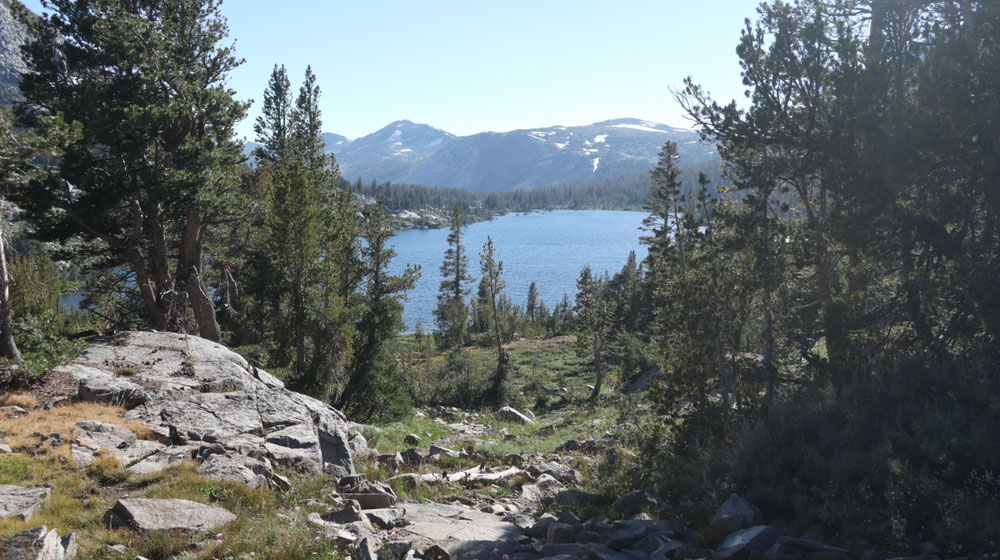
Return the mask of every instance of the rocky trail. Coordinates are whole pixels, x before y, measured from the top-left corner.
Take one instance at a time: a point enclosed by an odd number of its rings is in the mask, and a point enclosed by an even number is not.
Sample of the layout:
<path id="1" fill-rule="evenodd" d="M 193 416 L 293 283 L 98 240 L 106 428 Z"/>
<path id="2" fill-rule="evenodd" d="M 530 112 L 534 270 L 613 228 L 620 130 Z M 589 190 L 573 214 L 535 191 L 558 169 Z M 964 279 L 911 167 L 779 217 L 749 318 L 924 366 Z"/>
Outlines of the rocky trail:
<path id="1" fill-rule="evenodd" d="M 257 518 L 299 528 L 296 538 L 329 544 L 329 555 L 349 554 L 353 560 L 666 560 L 742 560 L 751 558 L 833 560 L 854 556 L 869 560 L 886 560 L 899 555 L 872 549 L 851 551 L 823 543 L 815 534 L 785 535 L 779 527 L 766 524 L 755 506 L 733 494 L 702 527 L 683 522 L 678 512 L 641 489 L 618 497 L 586 492 L 585 479 L 605 453 L 618 453 L 616 433 L 593 433 L 591 439 L 567 439 L 550 450 L 523 452 L 531 438 L 560 438 L 560 421 L 505 407 L 490 415 L 442 407 L 417 412 L 425 432 L 400 434 L 350 422 L 342 413 L 316 400 L 286 389 L 282 382 L 226 348 L 192 336 L 138 331 L 93 343 L 82 356 L 51 372 L 37 404 L 0 409 L 1 456 L 57 457 L 53 464 L 77 473 L 99 473 L 101 485 L 74 499 L 95 510 L 88 522 L 66 527 L 32 523 L 34 518 L 58 519 L 60 485 L 0 484 L 0 527 L 27 527 L 0 543 L 1 559 L 137 558 L 135 544 L 156 534 L 184 534 L 183 553 L 162 553 L 162 558 L 260 558 L 252 546 L 224 555 L 224 533 L 245 523 L 244 533 L 254 533 Z M 282 506 L 249 520 L 226 508 L 225 496 L 239 494 L 234 488 L 281 497 Z M 120 418 L 67 417 L 64 432 L 39 430 L 48 418 L 89 405 L 113 406 Z M 169 482 L 170 473 L 187 473 L 200 494 L 143 491 Z M 934 560 L 936 552 L 930 548 L 921 560 Z M 214 487 L 206 479 L 232 485 Z"/>

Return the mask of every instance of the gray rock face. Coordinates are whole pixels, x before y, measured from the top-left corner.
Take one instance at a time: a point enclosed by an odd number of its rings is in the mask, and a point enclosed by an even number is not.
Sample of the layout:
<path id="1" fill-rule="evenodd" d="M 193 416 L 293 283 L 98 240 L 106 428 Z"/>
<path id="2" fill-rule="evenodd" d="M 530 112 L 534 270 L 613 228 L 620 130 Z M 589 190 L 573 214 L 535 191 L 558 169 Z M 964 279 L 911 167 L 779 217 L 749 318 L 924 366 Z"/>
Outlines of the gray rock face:
<path id="1" fill-rule="evenodd" d="M 504 406 L 495 413 L 497 419 L 502 421 L 523 424 L 532 424 L 536 423 L 532 419 L 513 408 L 508 406 Z"/>
<path id="2" fill-rule="evenodd" d="M 576 541 L 577 528 L 570 524 L 558 522 L 552 522 L 549 526 L 546 532 L 546 542 L 558 544 L 562 543 L 571 543 Z"/>
<path id="3" fill-rule="evenodd" d="M 105 515 L 105 520 L 112 528 L 127 527 L 136 530 L 149 531 L 173 529 L 188 530 L 210 530 L 227 524 L 235 520 L 236 516 L 227 510 L 187 500 L 170 499 L 122 498 Z"/>
<path id="4" fill-rule="evenodd" d="M 69 534 L 61 538 L 55 529 L 50 530 L 44 526 L 40 526 L 18 533 L 0 544 L 0 552 L 5 560 L 70 560 L 76 556 L 78 549 L 74 534 Z"/>
<path id="5" fill-rule="evenodd" d="M 78 400 L 118 403 L 130 409 L 126 417 L 143 423 L 173 445 L 163 448 L 146 444 L 122 446 L 123 461 L 136 473 L 153 473 L 171 464 L 194 457 L 192 450 L 204 445 L 221 445 L 227 452 L 254 457 L 266 457 L 306 472 L 354 472 L 346 418 L 338 411 L 314 399 L 285 389 L 281 382 L 263 370 L 250 366 L 245 359 L 223 346 L 195 336 L 153 332 L 132 332 L 91 345 L 82 356 L 55 370 L 73 376 L 79 381 Z M 260 474 L 249 465 L 236 461 L 254 472 L 254 477 L 235 465 L 217 459 L 210 469 L 223 478 L 261 484 Z M 76 451 L 80 461 L 85 463 L 97 446 L 110 441 L 111 435 L 79 434 Z"/>
<path id="6" fill-rule="evenodd" d="M 51 488 L 42 486 L 26 487 L 11 485 L 0 485 L 0 519 L 15 517 L 25 521 L 38 511 L 49 497 L 51 493 Z"/>

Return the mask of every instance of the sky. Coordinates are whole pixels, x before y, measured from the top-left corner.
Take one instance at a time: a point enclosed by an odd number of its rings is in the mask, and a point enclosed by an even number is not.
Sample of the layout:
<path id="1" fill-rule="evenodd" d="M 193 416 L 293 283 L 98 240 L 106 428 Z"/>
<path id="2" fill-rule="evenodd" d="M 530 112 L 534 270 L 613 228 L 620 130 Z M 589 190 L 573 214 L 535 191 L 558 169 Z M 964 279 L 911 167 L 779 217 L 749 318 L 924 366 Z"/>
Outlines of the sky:
<path id="1" fill-rule="evenodd" d="M 252 127 L 273 65 L 284 64 L 296 91 L 307 65 L 311 65 L 320 85 L 324 130 L 355 138 L 369 134 L 394 121 L 404 119 L 431 125 L 458 135 L 559 125 L 582 125 L 614 118 L 634 117 L 681 127 L 691 127 L 669 90 L 682 87 L 684 78 L 690 75 L 720 101 L 744 98 L 735 49 L 745 18 L 754 16 L 757 0 L 425 0 L 225 0 L 222 5 L 238 55 L 246 62 L 231 74 L 229 83 L 241 100 L 255 100 L 246 119 L 237 127 L 238 136 L 253 140 Z M 30 9 L 41 12 L 41 0 L 23 0 Z"/>

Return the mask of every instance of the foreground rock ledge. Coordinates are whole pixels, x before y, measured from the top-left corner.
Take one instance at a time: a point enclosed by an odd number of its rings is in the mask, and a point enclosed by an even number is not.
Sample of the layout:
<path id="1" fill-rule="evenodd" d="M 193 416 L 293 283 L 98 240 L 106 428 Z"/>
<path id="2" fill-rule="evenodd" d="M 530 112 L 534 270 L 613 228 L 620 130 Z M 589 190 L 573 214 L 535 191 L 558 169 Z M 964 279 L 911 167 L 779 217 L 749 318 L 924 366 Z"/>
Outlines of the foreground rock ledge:
<path id="1" fill-rule="evenodd" d="M 316 399 L 285 389 L 283 383 L 263 370 L 252 366 L 241 356 L 222 345 L 195 336 L 160 332 L 128 332 L 109 338 L 99 338 L 78 358 L 53 370 L 52 375 L 69 377 L 78 383 L 77 400 L 118 405 L 127 408 L 126 418 L 143 423 L 170 445 L 164 448 L 151 444 L 121 459 L 143 473 L 154 472 L 181 460 L 191 459 L 202 447 L 211 446 L 225 452 L 251 457 L 263 457 L 301 471 L 316 473 L 328 472 L 342 476 L 355 472 L 348 440 L 349 424 L 342 413 Z M 88 445 L 78 445 L 78 460 L 83 463 L 87 462 Z"/>
<path id="2" fill-rule="evenodd" d="M 183 499 L 160 499 L 126 498 L 119 500 L 105 515 L 105 522 L 112 528 L 125 527 L 142 531 L 150 531 L 176 529 L 187 530 L 210 530 L 234 521 L 238 517 L 227 510 Z"/>

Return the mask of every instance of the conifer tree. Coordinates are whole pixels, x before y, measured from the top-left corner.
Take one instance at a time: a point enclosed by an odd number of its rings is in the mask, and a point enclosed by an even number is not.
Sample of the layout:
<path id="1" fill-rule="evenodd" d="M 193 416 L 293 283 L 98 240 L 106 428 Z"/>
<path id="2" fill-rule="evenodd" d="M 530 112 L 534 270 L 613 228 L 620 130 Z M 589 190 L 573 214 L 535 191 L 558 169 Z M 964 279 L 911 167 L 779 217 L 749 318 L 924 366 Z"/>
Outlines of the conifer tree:
<path id="1" fill-rule="evenodd" d="M 535 322 L 538 317 L 538 291 L 536 282 L 532 281 L 529 287 L 526 304 L 525 312 L 529 321 Z"/>
<path id="2" fill-rule="evenodd" d="M 234 126 L 244 116 L 246 108 L 226 86 L 227 74 L 240 65 L 231 47 L 221 45 L 228 31 L 217 0 L 152 0 L 147 2 L 51 0 L 47 17 L 39 20 L 23 13 L 19 16 L 32 35 L 24 50 L 29 68 L 19 85 L 27 103 L 19 106 L 19 124 L 37 130 L 52 122 L 62 123 L 78 132 L 77 141 L 62 143 L 63 156 L 48 169 L 47 176 L 9 194 L 35 226 L 35 237 L 48 241 L 83 240 L 72 256 L 78 260 L 97 256 L 99 269 L 130 268 L 150 326 L 159 330 L 196 331 L 203 337 L 219 341 L 220 333 L 212 298 L 203 278 L 205 232 L 216 222 L 231 217 L 230 203 L 242 147 L 235 139 Z M 189 312 L 196 323 L 189 327 Z"/>
<path id="3" fill-rule="evenodd" d="M 604 351 L 613 318 L 611 306 L 608 296 L 608 277 L 594 278 L 590 266 L 585 266 L 577 280 L 576 315 L 580 336 L 578 340 L 581 350 L 590 356 L 594 369 L 594 387 L 589 398 L 591 402 L 595 402 L 599 396 L 605 375 Z"/>
<path id="4" fill-rule="evenodd" d="M 289 121 L 292 102 L 290 82 L 284 65 L 275 65 L 264 93 L 260 116 L 258 116 L 254 125 L 256 140 L 260 145 L 254 153 L 259 160 L 274 162 L 286 158 L 289 154 L 290 133 L 291 125 Z"/>
<path id="5" fill-rule="evenodd" d="M 500 324 L 498 301 L 505 287 L 505 282 L 503 278 L 503 261 L 496 261 L 493 240 L 489 237 L 480 254 L 480 268 L 488 300 L 489 309 L 497 352 L 497 363 L 488 397 L 495 404 L 503 403 L 505 396 L 505 384 L 509 366 L 509 357 L 503 346 L 502 332 Z"/>
<path id="6" fill-rule="evenodd" d="M 461 241 L 465 218 L 461 205 L 455 204 L 450 217 L 450 232 L 447 238 L 448 246 L 441 267 L 442 281 L 439 288 L 438 303 L 434 313 L 445 347 L 461 346 L 464 342 L 469 310 L 464 300 L 470 292 L 465 286 L 473 280 L 468 273 L 468 259 Z"/>

